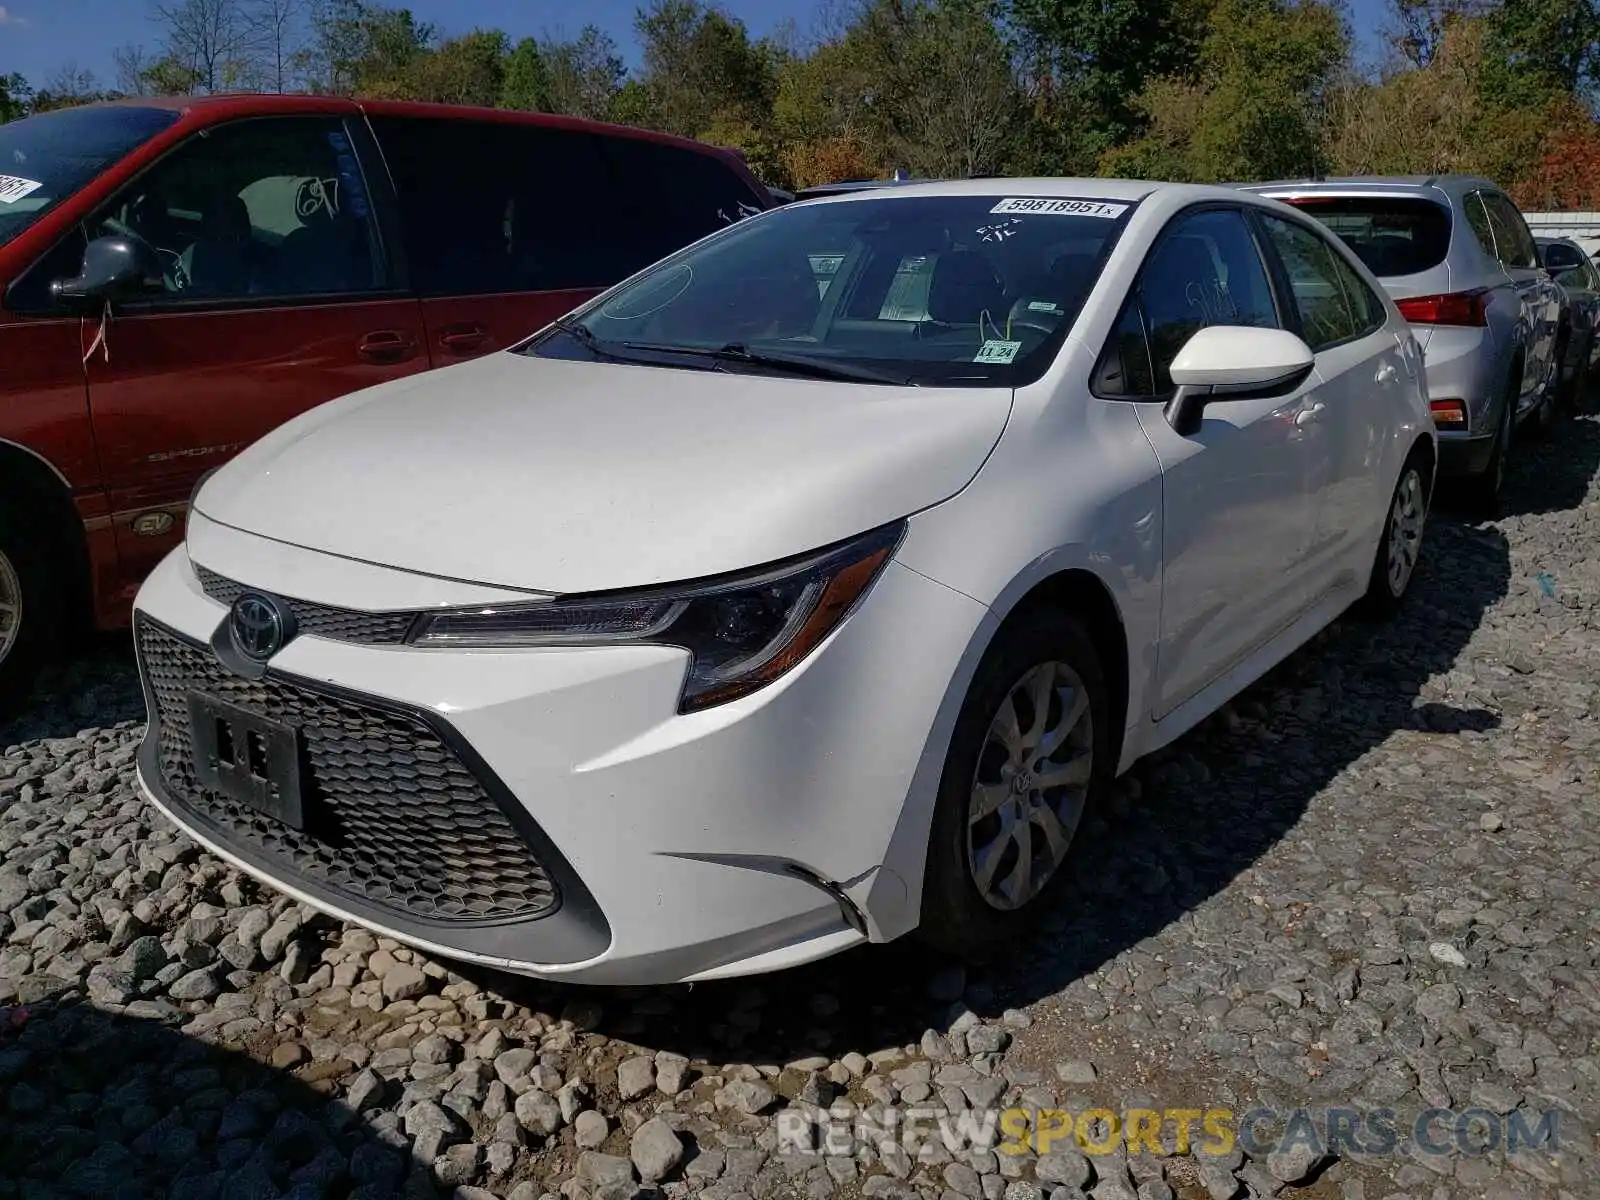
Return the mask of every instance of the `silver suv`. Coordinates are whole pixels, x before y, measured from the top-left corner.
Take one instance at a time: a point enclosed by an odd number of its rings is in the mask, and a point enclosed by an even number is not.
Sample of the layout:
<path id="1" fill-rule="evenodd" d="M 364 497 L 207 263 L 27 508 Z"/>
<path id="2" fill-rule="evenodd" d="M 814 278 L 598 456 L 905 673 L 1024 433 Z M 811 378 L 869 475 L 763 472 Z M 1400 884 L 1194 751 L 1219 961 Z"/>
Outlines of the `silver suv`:
<path id="1" fill-rule="evenodd" d="M 1380 280 L 1412 327 L 1423 350 L 1432 411 L 1440 436 L 1440 473 L 1466 477 L 1479 507 L 1492 512 L 1498 500 L 1514 429 L 1528 419 L 1541 428 L 1554 418 L 1565 295 L 1540 264 L 1533 237 L 1519 211 L 1503 191 L 1485 179 L 1462 176 L 1368 177 L 1247 185 L 1249 189 L 1295 205 L 1336 232 Z"/>

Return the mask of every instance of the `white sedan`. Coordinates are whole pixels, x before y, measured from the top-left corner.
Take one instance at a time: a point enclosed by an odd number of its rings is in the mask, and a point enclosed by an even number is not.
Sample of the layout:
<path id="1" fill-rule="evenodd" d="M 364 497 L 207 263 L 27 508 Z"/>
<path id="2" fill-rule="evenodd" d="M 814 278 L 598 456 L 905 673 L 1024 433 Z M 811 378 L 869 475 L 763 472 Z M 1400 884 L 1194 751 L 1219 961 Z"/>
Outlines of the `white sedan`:
<path id="1" fill-rule="evenodd" d="M 914 931 L 960 955 L 1005 943 L 1069 876 L 1074 829 L 1120 771 L 1190 728 L 1356 603 L 1381 613 L 1403 599 L 1417 560 L 1438 455 L 1419 351 L 1403 319 L 1363 266 L 1318 224 L 1275 202 L 1231 189 L 1059 178 L 925 184 L 795 204 L 736 223 L 614 288 L 513 350 L 357 393 L 296 418 L 200 484 L 186 538 L 137 597 L 136 645 L 151 715 L 139 779 L 156 807 L 226 859 L 306 903 L 440 955 L 538 975 L 609 984 L 695 980 L 770 970 Z"/>

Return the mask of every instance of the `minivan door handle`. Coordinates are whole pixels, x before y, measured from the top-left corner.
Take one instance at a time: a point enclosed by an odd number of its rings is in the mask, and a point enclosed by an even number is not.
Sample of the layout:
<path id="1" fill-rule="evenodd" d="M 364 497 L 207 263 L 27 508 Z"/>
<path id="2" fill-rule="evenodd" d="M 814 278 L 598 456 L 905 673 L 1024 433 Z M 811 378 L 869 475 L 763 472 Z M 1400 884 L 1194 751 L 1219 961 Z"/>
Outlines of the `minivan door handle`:
<path id="1" fill-rule="evenodd" d="M 449 327 L 441 332 L 439 339 L 440 346 L 451 353 L 462 354 L 470 353 L 481 348 L 489 338 L 488 332 L 482 325 L 470 324 Z"/>
<path id="2" fill-rule="evenodd" d="M 358 355 L 367 362 L 390 364 L 406 360 L 415 354 L 417 346 L 415 339 L 399 329 L 370 332 L 363 336 L 358 346 Z"/>

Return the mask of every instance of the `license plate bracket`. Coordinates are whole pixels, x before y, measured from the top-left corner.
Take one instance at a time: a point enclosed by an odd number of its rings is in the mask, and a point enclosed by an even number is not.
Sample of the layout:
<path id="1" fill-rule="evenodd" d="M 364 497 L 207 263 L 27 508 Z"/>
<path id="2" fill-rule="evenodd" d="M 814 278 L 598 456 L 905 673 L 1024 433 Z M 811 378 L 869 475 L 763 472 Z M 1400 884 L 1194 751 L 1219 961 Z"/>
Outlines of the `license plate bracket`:
<path id="1" fill-rule="evenodd" d="M 210 695 L 196 692 L 188 694 L 191 737 L 197 783 L 296 829 L 304 829 L 301 764 L 303 759 L 301 735 L 296 728 Z"/>

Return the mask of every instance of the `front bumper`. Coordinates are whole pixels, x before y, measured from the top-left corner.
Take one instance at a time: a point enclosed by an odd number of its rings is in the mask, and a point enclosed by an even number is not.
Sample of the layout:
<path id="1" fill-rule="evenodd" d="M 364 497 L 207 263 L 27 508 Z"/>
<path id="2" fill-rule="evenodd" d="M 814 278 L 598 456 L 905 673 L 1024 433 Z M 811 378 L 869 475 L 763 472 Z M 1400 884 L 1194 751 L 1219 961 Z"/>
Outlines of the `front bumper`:
<path id="1" fill-rule="evenodd" d="M 231 698 L 302 726 L 308 760 L 308 807 L 326 802 L 323 824 L 295 834 L 258 815 L 222 812 L 183 777 L 182 677 L 164 682 L 162 662 L 184 659 L 178 675 L 225 672 L 207 646 L 228 609 L 209 597 L 181 547 L 147 580 L 135 606 L 142 675 L 153 720 L 140 756 L 140 784 L 153 803 L 202 844 L 296 899 L 436 954 L 522 973 L 596 983 L 646 984 L 743 974 L 796 964 L 910 929 L 919 905 L 906 862 L 920 863 L 933 798 L 918 771 L 957 664 L 986 614 L 977 602 L 891 563 L 862 604 L 810 658 L 772 686 L 728 705 L 680 717 L 675 710 L 687 656 L 673 647 L 623 646 L 501 651 L 457 651 L 353 644 L 303 632 L 272 658 L 266 677 Z M 212 527 L 204 533 L 205 566 L 245 584 L 338 606 L 376 608 L 388 570 L 273 545 L 259 560 L 295 570 L 251 577 L 257 538 Z M 557 902 L 536 912 L 540 889 L 547 886 Z M 417 600 L 417 576 L 393 591 Z M 216 691 L 216 678 L 193 680 L 192 687 Z"/>

